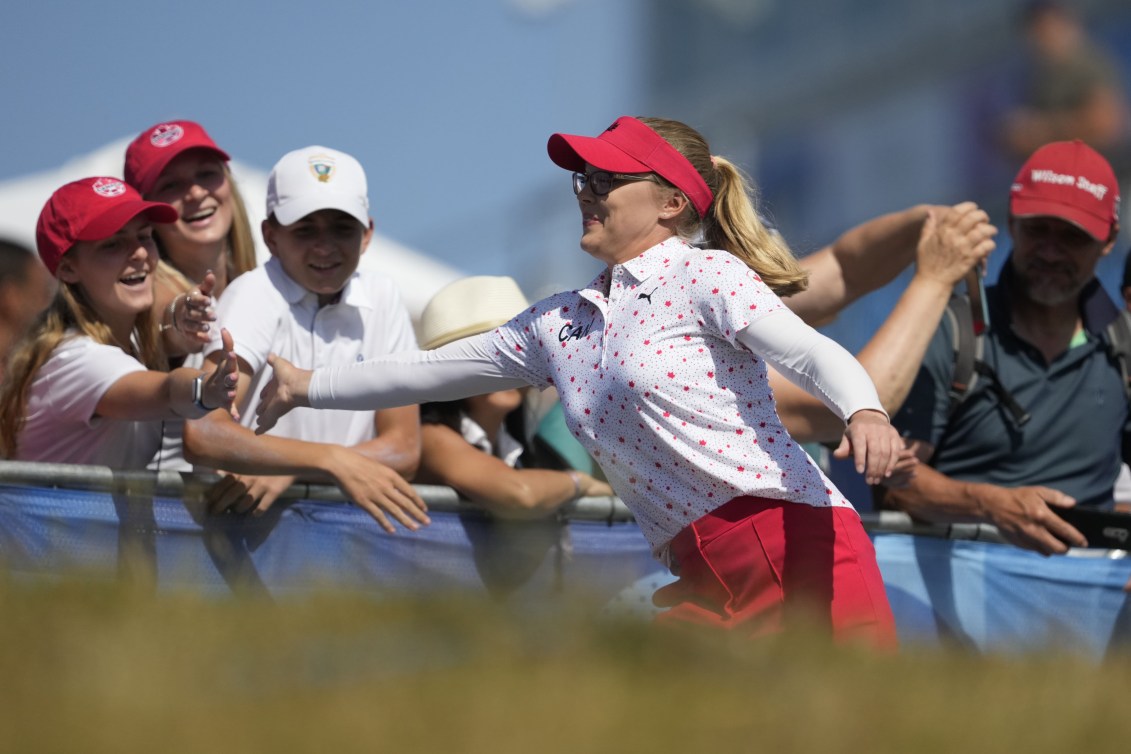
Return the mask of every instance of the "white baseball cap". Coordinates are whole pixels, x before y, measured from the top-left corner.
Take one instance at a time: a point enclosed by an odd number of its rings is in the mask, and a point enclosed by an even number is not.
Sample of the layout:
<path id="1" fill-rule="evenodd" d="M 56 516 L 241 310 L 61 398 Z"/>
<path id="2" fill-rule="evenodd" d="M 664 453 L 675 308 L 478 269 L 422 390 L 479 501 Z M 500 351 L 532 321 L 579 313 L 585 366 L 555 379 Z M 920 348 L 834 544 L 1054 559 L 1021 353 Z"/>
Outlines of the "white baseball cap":
<path id="1" fill-rule="evenodd" d="M 325 209 L 336 209 L 351 215 L 368 228 L 370 222 L 366 175 L 360 163 L 352 156 L 336 150 L 320 146 L 310 146 L 287 153 L 276 163 L 268 179 L 266 208 L 268 217 L 273 214 L 280 224 L 289 225 L 314 212 Z"/>

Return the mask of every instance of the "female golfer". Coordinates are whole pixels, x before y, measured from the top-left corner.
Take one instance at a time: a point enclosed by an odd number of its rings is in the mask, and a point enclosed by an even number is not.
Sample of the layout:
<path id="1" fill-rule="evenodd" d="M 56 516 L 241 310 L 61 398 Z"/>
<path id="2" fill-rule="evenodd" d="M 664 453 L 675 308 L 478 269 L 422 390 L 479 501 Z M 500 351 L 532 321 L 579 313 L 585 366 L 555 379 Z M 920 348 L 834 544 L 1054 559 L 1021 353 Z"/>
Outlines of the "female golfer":
<path id="1" fill-rule="evenodd" d="M 767 380 L 767 361 L 820 398 L 848 424 L 844 435 L 859 471 L 873 484 L 892 472 L 901 445 L 864 370 L 845 350 L 804 324 L 778 298 L 804 289 L 806 278 L 789 249 L 759 222 L 747 181 L 730 161 L 713 155 L 698 132 L 674 120 L 621 117 L 598 137 L 554 134 L 547 145 L 552 161 L 572 172 L 582 223 L 581 249 L 608 266 L 587 287 L 547 297 L 496 330 L 437 349 L 306 372 L 275 358 L 275 381 L 266 386 L 258 413 L 263 430 L 293 406 L 359 408 L 458 398 L 525 384 L 557 388 L 568 426 L 602 467 L 617 494 L 634 513 L 656 556 L 681 577 L 656 598 L 669 608 L 660 620 L 708 623 L 757 635 L 819 624 L 839 640 L 859 638 L 883 647 L 895 643 L 894 626 L 872 547 L 853 508 L 782 427 Z"/>

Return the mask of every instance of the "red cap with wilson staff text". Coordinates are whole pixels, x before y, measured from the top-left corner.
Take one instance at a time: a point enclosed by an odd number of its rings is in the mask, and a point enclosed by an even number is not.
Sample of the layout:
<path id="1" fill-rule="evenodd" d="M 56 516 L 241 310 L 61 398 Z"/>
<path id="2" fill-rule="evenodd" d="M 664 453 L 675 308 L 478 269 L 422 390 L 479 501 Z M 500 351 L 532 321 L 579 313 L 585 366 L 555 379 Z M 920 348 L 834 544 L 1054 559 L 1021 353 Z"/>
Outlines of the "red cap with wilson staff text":
<path id="1" fill-rule="evenodd" d="M 42 210 L 37 223 L 36 234 L 39 255 L 50 272 L 54 275 L 63 256 L 79 241 L 98 241 L 112 236 L 139 214 L 146 213 L 149 219 L 158 223 L 171 223 L 178 219 L 178 212 L 168 204 L 145 201 L 138 192 L 118 178 L 106 177 L 91 177 L 68 183 L 54 192 Z"/>
<path id="2" fill-rule="evenodd" d="M 128 147 L 125 155 L 124 176 L 126 183 L 138 190 L 143 195 L 151 191 L 158 177 L 171 160 L 188 149 L 201 148 L 212 152 L 225 162 L 231 158 L 217 146 L 201 125 L 191 121 L 177 120 L 158 124 L 142 132 Z"/>
<path id="3" fill-rule="evenodd" d="M 1036 150 L 1022 167 L 1011 187 L 1010 213 L 1016 217 L 1043 216 L 1055 217 L 1073 223 L 1101 242 L 1109 240 L 1113 226 L 1117 224 L 1120 201 L 1118 184 L 1112 168 L 1105 158 L 1080 140 L 1049 143 Z"/>

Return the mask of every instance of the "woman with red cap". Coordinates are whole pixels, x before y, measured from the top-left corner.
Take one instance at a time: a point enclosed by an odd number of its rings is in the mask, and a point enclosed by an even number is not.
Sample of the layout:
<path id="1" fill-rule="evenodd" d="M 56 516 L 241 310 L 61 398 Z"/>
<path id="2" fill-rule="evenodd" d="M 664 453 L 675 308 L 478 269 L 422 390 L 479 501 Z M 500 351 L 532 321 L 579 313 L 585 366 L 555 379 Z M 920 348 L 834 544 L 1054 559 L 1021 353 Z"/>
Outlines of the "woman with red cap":
<path id="1" fill-rule="evenodd" d="M 655 596 L 656 602 L 670 608 L 660 620 L 709 624 L 759 635 L 818 624 L 837 637 L 888 646 L 895 642 L 894 624 L 872 548 L 854 509 L 782 427 L 767 380 L 768 363 L 817 396 L 847 424 L 844 436 L 859 471 L 873 484 L 890 475 L 902 446 L 864 370 L 845 350 L 804 324 L 778 297 L 804 289 L 807 278 L 788 248 L 759 221 L 745 177 L 728 160 L 713 155 L 699 133 L 677 121 L 621 117 L 596 138 L 555 133 L 547 144 L 552 161 L 572 172 L 582 223 L 581 249 L 608 265 L 588 286 L 544 299 L 493 331 L 433 350 L 306 372 L 275 358 L 275 381 L 266 387 L 259 409 L 261 431 L 293 406 L 360 408 L 456 398 L 524 384 L 557 388 L 568 427 L 599 463 L 619 497 L 633 511 L 656 556 L 681 576 Z"/>
<path id="2" fill-rule="evenodd" d="M 139 134 L 127 148 L 124 167 L 124 180 L 147 200 L 170 204 L 178 214 L 174 221 L 155 226 L 154 239 L 161 256 L 155 273 L 154 312 L 162 324 L 163 343 L 173 362 L 200 368 L 204 360 L 197 353 L 210 342 L 210 329 L 215 321 L 214 300 L 220 297 L 234 278 L 256 267 L 255 246 L 246 208 L 228 165 L 229 155 L 220 149 L 201 125 L 188 119 L 158 123 Z M 162 427 L 163 443 L 149 468 L 191 471 L 193 467 L 183 456 L 183 425 L 179 422 L 168 422 Z"/>
<path id="3" fill-rule="evenodd" d="M 176 221 L 177 211 L 165 204 L 147 201 L 118 178 L 98 177 L 71 182 L 57 190 L 46 203 L 37 223 L 38 255 L 58 281 L 56 297 L 12 355 L 0 397 L 0 457 L 20 460 L 105 465 L 118 469 L 143 469 L 160 444 L 162 418 L 197 418 L 219 407 L 231 409 L 238 373 L 230 334 L 221 331 L 227 357 L 214 372 L 184 367 L 170 371 L 152 311 L 157 257 L 153 225 Z"/>
<path id="4" fill-rule="evenodd" d="M 255 246 L 246 208 L 228 167 L 229 155 L 218 147 L 202 126 L 192 121 L 182 120 L 159 123 L 141 132 L 126 150 L 123 178 L 147 200 L 169 204 L 178 212 L 175 221 L 155 227 L 155 239 L 161 258 L 157 268 L 154 307 L 166 329 L 165 345 L 172 356 L 196 352 L 209 342 L 208 331 L 212 320 L 210 296 L 218 299 L 233 278 L 256 267 Z M 191 337 L 179 337 L 181 330 Z"/>

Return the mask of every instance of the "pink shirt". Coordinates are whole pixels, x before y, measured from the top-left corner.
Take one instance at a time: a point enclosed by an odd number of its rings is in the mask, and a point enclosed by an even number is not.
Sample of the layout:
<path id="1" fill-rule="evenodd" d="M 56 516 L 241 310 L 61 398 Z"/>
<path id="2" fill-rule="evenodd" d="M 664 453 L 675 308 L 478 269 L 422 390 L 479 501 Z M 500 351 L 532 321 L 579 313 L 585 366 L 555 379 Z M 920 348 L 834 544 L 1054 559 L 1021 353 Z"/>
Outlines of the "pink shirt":
<path id="1" fill-rule="evenodd" d="M 736 333 L 762 317 L 784 308 L 784 304 L 745 264 L 727 252 L 699 250 L 675 237 L 598 276 L 583 290 L 559 293 L 535 305 L 493 334 L 500 369 L 539 387 L 556 386 L 570 430 L 600 464 L 617 493 L 634 514 L 657 555 L 664 560 L 668 541 L 694 520 L 735 497 L 748 494 L 811 505 L 852 507 L 782 426 L 768 383 L 766 363 L 736 341 Z"/>

